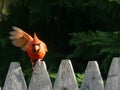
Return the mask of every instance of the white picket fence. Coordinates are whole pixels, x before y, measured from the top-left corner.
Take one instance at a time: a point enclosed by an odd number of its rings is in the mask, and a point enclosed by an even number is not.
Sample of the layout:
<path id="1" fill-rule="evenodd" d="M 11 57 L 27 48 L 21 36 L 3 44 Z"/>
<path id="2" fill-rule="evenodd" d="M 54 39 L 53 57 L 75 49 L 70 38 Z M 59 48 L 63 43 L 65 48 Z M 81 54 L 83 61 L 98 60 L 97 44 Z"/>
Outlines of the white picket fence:
<path id="1" fill-rule="evenodd" d="M 56 79 L 53 86 L 52 87 L 51 81 L 49 77 L 49 75 L 47 71 L 46 65 L 44 61 L 42 61 L 40 66 L 38 65 L 36 65 L 37 70 L 38 68 L 38 73 L 36 74 L 33 73 L 31 78 L 29 86 L 27 88 L 26 84 L 20 64 L 17 62 L 12 62 L 10 65 L 8 72 L 3 89 L 4 90 L 79 90 L 78 85 L 73 68 L 70 60 L 62 60 L 61 64 L 60 65 Z M 120 90 L 120 58 L 113 58 L 113 60 L 111 64 L 107 79 L 106 83 L 104 86 L 103 82 L 99 68 L 99 67 L 96 61 L 89 61 L 87 66 L 85 72 L 84 78 L 82 83 L 81 88 L 80 90 Z M 1 90 L 1 87 L 0 89 Z"/>

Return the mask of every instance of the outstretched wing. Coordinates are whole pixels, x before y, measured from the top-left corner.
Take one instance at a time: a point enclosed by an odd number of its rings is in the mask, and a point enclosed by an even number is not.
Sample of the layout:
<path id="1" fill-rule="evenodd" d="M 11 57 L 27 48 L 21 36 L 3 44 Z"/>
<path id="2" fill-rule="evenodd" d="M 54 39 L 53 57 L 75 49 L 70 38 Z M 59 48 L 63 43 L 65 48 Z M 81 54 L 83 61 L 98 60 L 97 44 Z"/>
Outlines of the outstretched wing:
<path id="1" fill-rule="evenodd" d="M 16 47 L 20 47 L 23 51 L 27 51 L 26 50 L 28 46 L 31 42 L 33 39 L 32 37 L 21 29 L 15 26 L 12 27 L 14 31 L 11 31 L 10 33 L 10 37 L 8 37 L 12 40 L 12 44 L 16 46 Z"/>

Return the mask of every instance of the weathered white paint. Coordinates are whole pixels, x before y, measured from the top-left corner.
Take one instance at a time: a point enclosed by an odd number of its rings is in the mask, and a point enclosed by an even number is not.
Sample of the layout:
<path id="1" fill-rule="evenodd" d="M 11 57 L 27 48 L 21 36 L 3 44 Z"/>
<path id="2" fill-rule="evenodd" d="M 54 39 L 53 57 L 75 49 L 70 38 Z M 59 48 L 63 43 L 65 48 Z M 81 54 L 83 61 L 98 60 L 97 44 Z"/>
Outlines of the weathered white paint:
<path id="1" fill-rule="evenodd" d="M 103 79 L 102 81 L 101 74 L 99 68 L 99 67 L 96 61 L 89 61 L 87 67 L 85 71 L 85 74 L 83 82 L 81 86 L 81 90 L 104 90 Z"/>
<path id="2" fill-rule="evenodd" d="M 106 85 L 105 86 L 105 90 L 120 90 L 120 58 L 113 58 L 113 60 L 111 64 L 107 78 Z"/>
<path id="3" fill-rule="evenodd" d="M 52 85 L 47 71 L 45 62 L 43 61 L 42 60 L 40 65 L 36 64 L 35 68 L 37 69 L 37 74 L 33 73 L 29 86 L 29 90 L 52 90 Z"/>
<path id="4" fill-rule="evenodd" d="M 33 73 L 32 77 L 31 78 L 28 90 L 74 90 L 78 90 L 78 86 L 74 71 L 70 60 L 62 60 L 61 64 L 60 64 L 56 80 L 55 81 L 53 89 L 52 89 L 52 85 L 50 80 L 49 75 L 47 71 L 45 62 L 43 60 L 40 65 L 39 67 L 38 63 L 35 67 L 37 68 L 38 73 L 36 74 Z M 96 61 L 90 61 L 89 63 L 88 61 L 87 69 L 86 67 L 84 79 L 81 88 L 81 90 L 104 90 L 103 79 L 102 81 L 101 74 L 99 68 L 99 67 Z M 19 63 L 17 62 L 12 62 L 10 65 L 8 72 L 3 89 L 4 90 L 27 90 L 27 88 L 25 80 Z M 105 87 L 105 90 L 120 90 L 120 58 L 114 58 L 111 64 L 107 79 Z M 1 87 L 0 89 L 1 90 Z"/>
<path id="5" fill-rule="evenodd" d="M 72 65 L 70 60 L 62 60 L 61 64 L 60 65 L 56 80 L 55 81 L 54 87 L 53 90 L 78 90 L 78 86 L 76 78 L 74 72 Z"/>
<path id="6" fill-rule="evenodd" d="M 18 62 L 12 62 L 10 65 L 7 76 L 5 82 L 3 90 L 27 90 L 27 88 L 24 77 L 23 78 L 23 74 L 20 66 Z"/>

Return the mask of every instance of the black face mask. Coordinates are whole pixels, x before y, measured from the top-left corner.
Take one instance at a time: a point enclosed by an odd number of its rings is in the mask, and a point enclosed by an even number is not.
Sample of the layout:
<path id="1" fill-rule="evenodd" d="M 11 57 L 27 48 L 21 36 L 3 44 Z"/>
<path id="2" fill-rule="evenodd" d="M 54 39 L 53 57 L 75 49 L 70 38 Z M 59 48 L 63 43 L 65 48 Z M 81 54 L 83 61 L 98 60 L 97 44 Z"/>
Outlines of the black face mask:
<path id="1" fill-rule="evenodd" d="M 39 52 L 40 50 L 40 44 L 32 44 L 32 48 L 33 52 Z M 37 49 L 34 48 L 38 47 L 37 48 Z"/>

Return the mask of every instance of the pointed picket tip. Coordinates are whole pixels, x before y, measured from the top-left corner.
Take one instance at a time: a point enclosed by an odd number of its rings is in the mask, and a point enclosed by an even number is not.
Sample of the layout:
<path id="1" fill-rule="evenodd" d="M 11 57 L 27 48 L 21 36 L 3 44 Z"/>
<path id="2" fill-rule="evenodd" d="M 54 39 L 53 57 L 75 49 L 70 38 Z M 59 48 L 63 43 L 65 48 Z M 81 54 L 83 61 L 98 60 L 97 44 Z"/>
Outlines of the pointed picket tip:
<path id="1" fill-rule="evenodd" d="M 45 62 L 43 61 L 41 61 L 40 65 L 36 64 L 35 68 L 37 68 L 37 74 L 33 73 L 29 86 L 29 89 L 27 90 L 52 90 L 52 85 L 47 71 Z"/>
<path id="2" fill-rule="evenodd" d="M 120 58 L 113 58 L 112 62 L 110 66 L 109 72 L 107 78 L 106 85 L 105 86 L 105 90 L 119 90 L 120 88 Z"/>
<path id="3" fill-rule="evenodd" d="M 56 80 L 55 81 L 54 87 L 53 90 L 78 90 L 78 86 L 76 78 L 74 72 L 72 65 L 70 60 L 62 60 L 62 61 L 59 68 Z"/>
<path id="4" fill-rule="evenodd" d="M 104 90 L 103 79 L 102 81 L 101 75 L 98 64 L 96 61 L 89 61 L 87 67 L 85 71 L 85 74 L 83 82 L 81 86 L 81 90 Z"/>
<path id="5" fill-rule="evenodd" d="M 5 82 L 3 90 L 27 90 L 27 88 L 24 77 L 23 78 L 23 73 L 21 69 L 20 64 L 17 62 L 12 62 L 10 65 L 7 76 Z"/>

